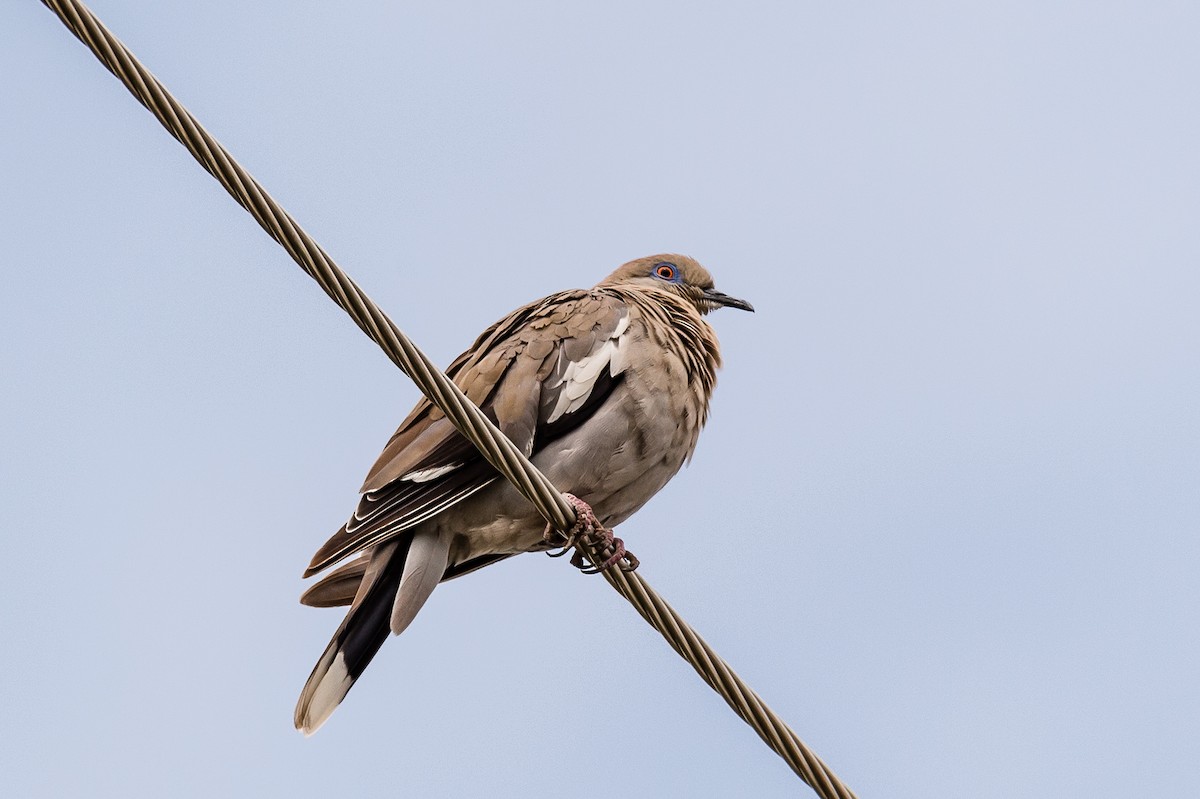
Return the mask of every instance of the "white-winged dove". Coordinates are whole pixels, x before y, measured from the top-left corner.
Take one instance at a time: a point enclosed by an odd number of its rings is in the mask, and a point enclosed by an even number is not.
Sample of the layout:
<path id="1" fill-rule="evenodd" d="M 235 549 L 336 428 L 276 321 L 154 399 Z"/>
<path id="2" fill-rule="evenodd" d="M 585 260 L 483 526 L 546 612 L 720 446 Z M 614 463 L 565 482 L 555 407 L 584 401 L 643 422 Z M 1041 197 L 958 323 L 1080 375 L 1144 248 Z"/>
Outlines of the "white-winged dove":
<path id="1" fill-rule="evenodd" d="M 560 292 L 520 308 L 486 330 L 447 370 L 448 375 L 559 488 L 574 493 L 607 529 L 621 523 L 653 496 L 689 460 L 706 417 L 720 357 L 717 338 L 703 315 L 721 306 L 753 311 L 751 304 L 716 291 L 710 274 L 692 258 L 666 254 L 629 261 L 592 289 Z M 303 688 L 295 713 L 295 727 L 310 735 L 324 723 L 391 633 L 404 631 L 437 584 L 522 552 L 547 550 L 546 525 L 530 503 L 493 469 L 437 408 L 424 398 L 402 423 L 367 476 L 359 506 L 349 521 L 316 553 L 304 576 L 311 576 L 352 555 L 360 555 L 310 588 L 300 601 L 316 607 L 351 606 Z"/>

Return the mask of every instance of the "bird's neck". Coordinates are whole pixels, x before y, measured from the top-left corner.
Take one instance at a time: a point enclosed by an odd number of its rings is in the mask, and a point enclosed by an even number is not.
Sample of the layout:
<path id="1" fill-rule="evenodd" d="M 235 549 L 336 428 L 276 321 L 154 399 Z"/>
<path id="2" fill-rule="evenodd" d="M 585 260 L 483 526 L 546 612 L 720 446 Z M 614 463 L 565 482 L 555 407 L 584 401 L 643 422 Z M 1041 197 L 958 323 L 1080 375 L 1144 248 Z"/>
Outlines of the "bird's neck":
<path id="1" fill-rule="evenodd" d="M 670 292 L 629 287 L 621 287 L 615 290 L 646 318 L 648 331 L 659 340 L 660 344 L 675 353 L 683 362 L 687 370 L 689 382 L 697 386 L 702 392 L 705 410 L 716 382 L 716 372 L 722 363 L 718 340 L 713 329 L 691 302 Z"/>

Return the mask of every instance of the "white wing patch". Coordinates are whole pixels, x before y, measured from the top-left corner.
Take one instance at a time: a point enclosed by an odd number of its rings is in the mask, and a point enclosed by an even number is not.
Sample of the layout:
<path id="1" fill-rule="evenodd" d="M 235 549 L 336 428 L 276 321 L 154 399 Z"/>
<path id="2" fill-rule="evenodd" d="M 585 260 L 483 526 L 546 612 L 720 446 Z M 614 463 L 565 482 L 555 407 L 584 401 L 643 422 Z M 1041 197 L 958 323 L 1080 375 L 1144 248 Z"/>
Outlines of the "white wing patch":
<path id="1" fill-rule="evenodd" d="M 401 480 L 409 481 L 417 483 L 421 483 L 430 481 L 449 473 L 461 467 L 462 463 L 455 463 L 444 466 L 436 467 L 413 471 L 401 476 Z"/>
<path id="2" fill-rule="evenodd" d="M 577 361 L 568 362 L 561 377 L 547 388 L 560 390 L 555 406 L 546 421 L 553 422 L 566 414 L 577 410 L 584 405 L 602 371 L 607 367 L 614 376 L 623 372 L 627 365 L 626 348 L 622 346 L 629 326 L 629 318 L 627 314 L 619 321 L 610 338 L 598 342 L 587 356 Z"/>

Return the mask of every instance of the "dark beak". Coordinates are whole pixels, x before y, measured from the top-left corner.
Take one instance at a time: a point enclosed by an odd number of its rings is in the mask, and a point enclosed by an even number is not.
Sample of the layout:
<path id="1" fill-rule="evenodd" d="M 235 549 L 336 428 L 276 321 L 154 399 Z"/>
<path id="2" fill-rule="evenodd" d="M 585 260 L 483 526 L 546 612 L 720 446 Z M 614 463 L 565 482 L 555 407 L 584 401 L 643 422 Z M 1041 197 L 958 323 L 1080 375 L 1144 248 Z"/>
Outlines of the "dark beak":
<path id="1" fill-rule="evenodd" d="M 703 298 L 716 306 L 729 307 L 751 312 L 755 312 L 753 306 L 747 301 L 732 297 L 714 289 L 708 289 L 703 294 Z"/>

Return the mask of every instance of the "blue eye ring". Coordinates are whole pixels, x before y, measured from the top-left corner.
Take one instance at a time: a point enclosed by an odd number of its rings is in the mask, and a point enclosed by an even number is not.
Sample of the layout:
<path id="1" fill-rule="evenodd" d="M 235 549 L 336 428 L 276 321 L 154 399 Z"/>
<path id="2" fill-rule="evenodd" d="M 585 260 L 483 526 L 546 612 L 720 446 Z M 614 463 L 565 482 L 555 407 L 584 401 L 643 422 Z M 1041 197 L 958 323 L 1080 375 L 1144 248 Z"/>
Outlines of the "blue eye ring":
<path id="1" fill-rule="evenodd" d="M 669 282 L 678 283 L 681 279 L 679 270 L 677 266 L 670 262 L 663 261 L 655 264 L 652 273 L 655 277 Z"/>

